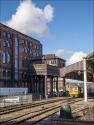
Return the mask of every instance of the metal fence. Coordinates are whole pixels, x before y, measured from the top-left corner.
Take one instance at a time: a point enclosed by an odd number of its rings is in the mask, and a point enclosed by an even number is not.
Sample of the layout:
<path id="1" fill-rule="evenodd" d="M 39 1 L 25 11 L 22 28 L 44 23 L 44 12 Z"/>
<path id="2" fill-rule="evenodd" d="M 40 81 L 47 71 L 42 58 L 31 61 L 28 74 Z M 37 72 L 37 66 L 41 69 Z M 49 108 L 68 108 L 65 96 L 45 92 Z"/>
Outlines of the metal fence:
<path id="1" fill-rule="evenodd" d="M 32 103 L 34 101 L 42 100 L 43 98 L 42 94 L 41 96 L 40 93 L 33 93 L 31 94 L 18 95 L 14 95 L 4 96 L 0 97 L 0 107 L 2 107 L 10 105 L 14 105 L 21 104 Z"/>
<path id="2" fill-rule="evenodd" d="M 0 107 L 2 107 L 10 105 L 15 105 L 20 104 L 31 103 L 32 101 L 32 95 L 31 94 L 29 95 L 20 95 L 12 96 L 8 96 L 0 97 Z"/>

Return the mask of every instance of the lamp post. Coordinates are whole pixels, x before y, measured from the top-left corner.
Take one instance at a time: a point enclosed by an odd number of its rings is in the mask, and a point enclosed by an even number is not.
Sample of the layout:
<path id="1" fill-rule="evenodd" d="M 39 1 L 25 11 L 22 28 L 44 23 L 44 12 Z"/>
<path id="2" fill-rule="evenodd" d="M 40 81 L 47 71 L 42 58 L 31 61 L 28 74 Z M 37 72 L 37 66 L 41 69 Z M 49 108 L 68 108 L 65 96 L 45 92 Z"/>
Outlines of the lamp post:
<path id="1" fill-rule="evenodd" d="M 83 61 L 83 65 L 84 77 L 84 101 L 87 102 L 88 101 L 87 96 L 87 76 L 86 63 L 86 58 L 84 56 Z"/>
<path id="2" fill-rule="evenodd" d="M 94 57 L 92 58 L 88 58 L 84 57 L 83 60 L 83 64 L 84 76 L 84 101 L 87 102 L 88 101 L 87 94 L 87 60 L 90 61 L 92 61 L 94 65 Z M 94 70 L 92 73 L 94 74 Z"/>

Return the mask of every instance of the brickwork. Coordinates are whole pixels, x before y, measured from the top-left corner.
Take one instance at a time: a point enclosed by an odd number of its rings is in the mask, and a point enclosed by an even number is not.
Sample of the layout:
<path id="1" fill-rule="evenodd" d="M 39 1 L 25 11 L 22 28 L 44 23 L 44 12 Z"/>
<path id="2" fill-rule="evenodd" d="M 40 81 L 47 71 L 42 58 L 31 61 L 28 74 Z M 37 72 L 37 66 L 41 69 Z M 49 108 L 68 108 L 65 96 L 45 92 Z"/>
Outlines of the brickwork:
<path id="1" fill-rule="evenodd" d="M 32 58 L 35 57 L 41 56 L 42 54 L 42 45 L 39 41 L 32 38 L 15 30 L 8 27 L 0 23 L 0 87 L 15 86 L 27 86 L 27 79 L 30 78 L 31 72 L 30 66 L 32 62 Z M 15 84 L 12 83 L 16 82 L 15 83 Z M 23 82 L 23 84 L 20 83 Z"/>

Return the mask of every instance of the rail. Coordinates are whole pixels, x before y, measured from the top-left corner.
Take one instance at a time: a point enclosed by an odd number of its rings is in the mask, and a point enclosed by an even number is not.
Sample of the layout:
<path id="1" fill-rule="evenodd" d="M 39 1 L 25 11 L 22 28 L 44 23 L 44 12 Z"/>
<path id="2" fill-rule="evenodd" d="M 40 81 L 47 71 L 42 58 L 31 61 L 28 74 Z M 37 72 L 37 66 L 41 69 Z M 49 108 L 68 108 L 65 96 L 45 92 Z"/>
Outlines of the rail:
<path id="1" fill-rule="evenodd" d="M 50 116 L 51 115 L 56 113 L 56 111 L 57 113 L 60 107 L 61 107 L 62 103 L 66 103 L 66 102 L 70 104 L 73 103 L 83 100 L 81 99 L 68 99 L 64 100 L 60 100 L 55 102 L 55 99 L 52 103 L 44 104 L 43 108 L 42 106 L 41 109 L 37 110 L 37 112 L 35 111 L 36 112 L 32 112 L 32 110 L 29 110 L 29 112 L 24 114 L 11 119 L 7 119 L 6 121 L 2 121 L 1 124 L 4 125 L 16 125 L 17 123 L 17 125 L 21 123 L 28 122 L 26 123 L 30 122 L 30 125 L 32 125 L 40 121 L 41 120 L 45 119 L 45 118 Z M 47 105 L 51 105 L 47 107 L 46 108 Z"/>

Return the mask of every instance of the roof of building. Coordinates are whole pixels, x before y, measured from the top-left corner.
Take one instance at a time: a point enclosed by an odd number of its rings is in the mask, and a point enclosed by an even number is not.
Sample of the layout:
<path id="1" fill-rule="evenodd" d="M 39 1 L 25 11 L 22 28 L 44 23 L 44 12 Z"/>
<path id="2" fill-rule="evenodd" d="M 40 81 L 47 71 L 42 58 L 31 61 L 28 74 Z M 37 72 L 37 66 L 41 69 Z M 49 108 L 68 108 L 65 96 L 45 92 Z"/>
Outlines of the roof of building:
<path id="1" fill-rule="evenodd" d="M 14 29 L 4 24 L 3 25 L 0 21 L 0 29 L 2 27 L 10 29 L 12 32 L 15 32 L 20 34 L 24 36 L 24 37 L 28 37 L 28 38 L 36 41 L 41 44 L 39 40 L 33 38 L 25 34 Z"/>
<path id="2" fill-rule="evenodd" d="M 65 67 L 60 69 L 60 76 L 64 76 L 69 73 L 81 71 L 83 71 L 83 62 L 81 59 L 81 61 L 74 63 Z M 91 65 L 91 69 L 89 66 L 90 69 L 87 68 L 87 72 L 91 72 L 93 75 L 94 70 L 93 72 L 94 62 L 94 52 L 90 53 L 86 58 L 88 60 L 90 60 L 90 62 L 87 62 Z M 93 64 L 93 65 L 92 66 L 92 64 Z"/>
<path id="3" fill-rule="evenodd" d="M 94 51 L 88 55 L 87 58 L 89 58 L 94 57 Z"/>
<path id="4" fill-rule="evenodd" d="M 59 57 L 54 54 L 46 54 L 45 56 L 44 54 L 42 58 L 45 59 L 59 59 L 65 61 L 66 61 L 66 60 Z"/>
<path id="5" fill-rule="evenodd" d="M 59 76 L 59 71 L 58 67 L 46 64 L 33 64 L 32 67 L 32 74 L 35 75 L 46 75 L 55 76 Z"/>
<path id="6" fill-rule="evenodd" d="M 89 60 L 94 63 L 94 52 L 93 52 L 89 54 L 86 58 Z"/>
<path id="7" fill-rule="evenodd" d="M 66 60 L 58 57 L 56 56 L 54 55 L 56 54 L 48 54 L 46 55 L 35 57 L 31 60 L 38 60 L 42 59 L 40 60 L 45 59 L 43 60 L 52 59 L 59 59 L 65 62 L 66 62 Z"/>

